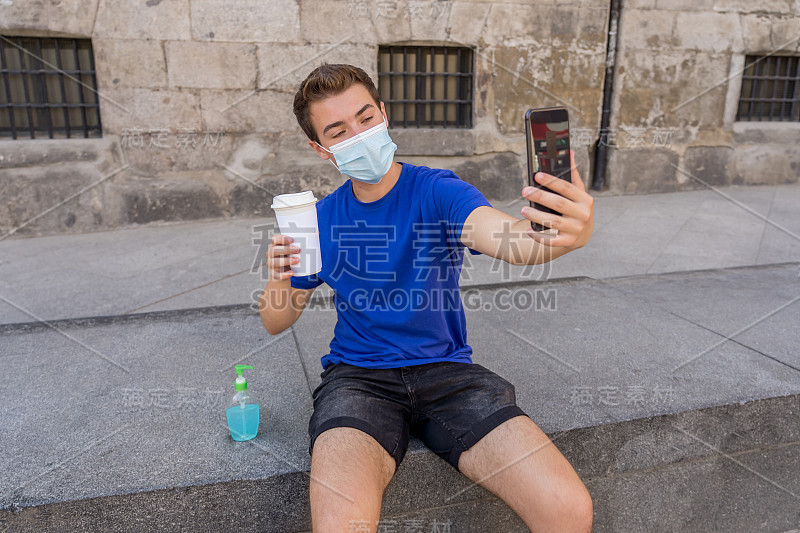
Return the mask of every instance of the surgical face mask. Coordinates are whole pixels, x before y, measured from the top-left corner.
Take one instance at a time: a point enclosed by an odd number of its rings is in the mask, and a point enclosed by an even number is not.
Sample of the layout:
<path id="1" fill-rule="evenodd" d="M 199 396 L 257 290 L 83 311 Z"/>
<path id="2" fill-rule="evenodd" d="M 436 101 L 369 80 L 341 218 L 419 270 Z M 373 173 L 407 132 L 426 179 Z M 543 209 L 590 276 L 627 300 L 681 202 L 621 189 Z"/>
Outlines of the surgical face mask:
<path id="1" fill-rule="evenodd" d="M 366 183 L 373 184 L 378 183 L 381 179 L 390 169 L 397 146 L 390 138 L 385 119 L 381 123 L 344 141 L 331 146 L 329 150 L 316 143 L 324 150 L 333 156 L 336 163 L 329 159 L 338 169 L 342 174 Z"/>

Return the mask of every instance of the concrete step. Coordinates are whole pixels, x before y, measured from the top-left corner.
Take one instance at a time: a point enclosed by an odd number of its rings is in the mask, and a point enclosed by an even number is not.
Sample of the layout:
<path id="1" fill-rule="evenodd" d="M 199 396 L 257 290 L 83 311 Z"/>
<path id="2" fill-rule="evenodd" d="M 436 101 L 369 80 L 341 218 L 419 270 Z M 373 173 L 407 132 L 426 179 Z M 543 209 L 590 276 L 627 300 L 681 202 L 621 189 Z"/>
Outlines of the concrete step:
<path id="1" fill-rule="evenodd" d="M 797 264 L 791 264 L 605 280 L 580 279 L 464 291 L 473 361 L 493 370 L 515 384 L 518 403 L 552 438 L 586 482 L 595 499 L 596 531 L 784 531 L 797 527 L 800 486 L 800 392 Z M 0 531 L 74 530 L 133 531 L 185 530 L 302 531 L 309 530 L 307 424 L 312 411 L 311 392 L 319 382 L 320 360 L 331 338 L 336 311 L 323 307 L 307 309 L 292 329 L 270 337 L 249 305 L 231 306 L 0 326 L 0 354 L 4 376 L 0 388 Z M 415 439 L 384 496 L 384 519 L 421 524 L 428 532 L 450 520 L 450 531 L 525 531 L 520 521 L 503 503 L 469 482 Z M 223 415 L 238 362 L 255 366 L 247 378 L 262 407 L 259 436 L 248 442 L 232 442 Z M 521 304 L 539 293 L 555 305 L 524 309 Z"/>
<path id="2" fill-rule="evenodd" d="M 800 394 L 551 433 L 550 437 L 572 463 L 591 492 L 595 507 L 595 531 L 729 531 L 733 532 L 788 531 L 797 526 L 800 460 Z M 224 531 L 281 532 L 310 531 L 307 464 L 295 471 L 249 479 L 239 479 L 28 505 L 13 503 L 0 510 L 0 525 L 3 531 L 27 532 L 54 531 Z M 386 490 L 380 523 L 388 530 L 402 531 L 416 525 L 416 531 L 480 532 L 484 531 L 527 532 L 525 525 L 503 502 L 471 483 L 414 439 L 411 449 Z M 254 443 L 247 452 L 272 454 L 263 444 Z"/>

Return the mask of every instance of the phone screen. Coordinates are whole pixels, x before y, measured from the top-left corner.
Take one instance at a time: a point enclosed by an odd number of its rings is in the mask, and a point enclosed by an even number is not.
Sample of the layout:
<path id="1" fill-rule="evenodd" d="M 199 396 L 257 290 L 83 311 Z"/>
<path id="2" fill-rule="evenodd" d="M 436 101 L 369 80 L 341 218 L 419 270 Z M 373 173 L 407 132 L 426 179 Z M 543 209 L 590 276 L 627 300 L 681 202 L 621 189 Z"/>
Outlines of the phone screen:
<path id="1" fill-rule="evenodd" d="M 536 172 L 543 172 L 571 182 L 570 145 L 570 138 L 567 109 L 560 108 L 532 109 L 526 113 L 526 132 L 528 149 L 529 185 L 540 188 L 545 188 L 534 181 L 533 177 Z M 530 203 L 533 208 L 550 213 L 560 214 L 547 207 L 534 203 Z M 547 228 L 532 221 L 532 226 L 535 231 L 542 231 Z"/>
<path id="2" fill-rule="evenodd" d="M 538 171 L 544 172 L 569 181 L 570 177 L 570 159 L 569 152 L 570 148 L 568 119 L 566 110 L 551 110 L 538 112 L 534 111 L 531 116 L 530 127 L 530 133 L 534 150 L 534 154 L 538 164 Z"/>

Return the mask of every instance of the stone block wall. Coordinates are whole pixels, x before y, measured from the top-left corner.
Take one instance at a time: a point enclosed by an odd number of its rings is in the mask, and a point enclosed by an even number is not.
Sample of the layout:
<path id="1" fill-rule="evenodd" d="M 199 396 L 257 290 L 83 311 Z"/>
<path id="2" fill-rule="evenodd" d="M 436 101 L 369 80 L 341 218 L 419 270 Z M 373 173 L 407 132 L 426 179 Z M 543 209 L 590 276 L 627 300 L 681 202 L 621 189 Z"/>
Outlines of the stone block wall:
<path id="1" fill-rule="evenodd" d="M 800 3 L 790 0 L 766 0 L 755 2 L 739 0 L 631 0 L 623 2 L 610 131 L 615 133 L 606 176 L 610 190 L 616 193 L 647 193 L 729 185 L 797 182 L 800 174 L 800 122 L 747 122 L 735 120 L 746 55 L 800 54 Z"/>
<path id="2" fill-rule="evenodd" d="M 516 198 L 525 181 L 523 119 L 525 109 L 573 102 L 573 127 L 596 127 L 601 109 L 607 4 L 597 0 L 584 0 L 563 5 L 550 0 L 498 3 L 461 0 L 245 0 L 225 3 L 213 0 L 42 0 L 34 2 L 5 2 L 0 5 L 0 33 L 7 35 L 70 36 L 93 39 L 103 127 L 103 140 L 0 140 L 0 152 L 24 151 L 39 155 L 0 170 L 0 193 L 14 192 L 14 200 L 0 212 L 0 230 L 11 231 L 67 196 L 69 186 L 53 185 L 50 193 L 23 199 L 34 182 L 53 183 L 62 165 L 44 163 L 41 154 L 45 146 L 62 150 L 94 144 L 97 159 L 84 187 L 122 167 L 94 190 L 94 217 L 68 217 L 68 204 L 80 210 L 77 198 L 20 228 L 17 233 L 82 231 L 149 222 L 237 216 L 270 216 L 272 195 L 311 188 L 319 195 L 328 194 L 343 182 L 343 178 L 309 148 L 290 107 L 299 82 L 320 63 L 349 62 L 361 66 L 377 80 L 377 49 L 380 44 L 446 44 L 470 46 L 475 50 L 473 129 L 393 129 L 392 134 L 399 147 L 398 160 L 454 169 L 463 179 L 473 182 L 493 201 Z M 585 175 L 589 176 L 589 153 L 585 146 L 578 157 Z"/>
<path id="3" fill-rule="evenodd" d="M 10 0 L 0 3 L 0 35 L 65 36 L 91 38 L 94 49 L 103 128 L 103 140 L 0 140 L 0 194 L 9 201 L 0 211 L 0 235 L 19 227 L 17 234 L 104 229 L 139 223 L 224 217 L 271 216 L 270 202 L 274 194 L 311 189 L 320 197 L 344 183 L 336 169 L 313 154 L 290 109 L 296 87 L 308 72 L 323 62 L 349 62 L 363 67 L 377 82 L 377 51 L 380 44 L 444 44 L 470 46 L 475 50 L 473 125 L 472 129 L 392 129 L 400 161 L 451 168 L 464 179 L 477 185 L 490 200 L 507 201 L 517 197 L 526 179 L 523 116 L 528 107 L 567 106 L 579 170 L 587 185 L 591 179 L 592 146 L 599 136 L 609 12 L 609 0 L 523 0 L 508 2 L 480 2 L 468 0 L 243 0 L 229 3 L 210 0 Z M 797 5 L 789 0 L 770 0 L 756 9 L 745 2 L 635 0 L 624 3 L 611 130 L 643 130 L 672 138 L 654 146 L 616 144 L 611 151 L 607 180 L 612 193 L 675 190 L 695 185 L 674 167 L 702 174 L 715 183 L 772 183 L 797 179 L 797 125 L 733 125 L 730 112 L 744 51 L 765 50 L 797 33 Z M 87 145 L 95 155 L 91 169 L 74 187 L 92 187 L 69 201 L 69 180 L 57 176 Z M 765 147 L 780 160 L 769 173 L 755 172 Z M 69 205 L 78 210 L 90 194 L 92 215 L 70 216 Z M 701 97 L 674 110 L 679 104 L 721 80 Z M 66 166 L 48 155 L 48 149 L 63 155 Z M 12 157 L 16 151 L 31 157 Z"/>

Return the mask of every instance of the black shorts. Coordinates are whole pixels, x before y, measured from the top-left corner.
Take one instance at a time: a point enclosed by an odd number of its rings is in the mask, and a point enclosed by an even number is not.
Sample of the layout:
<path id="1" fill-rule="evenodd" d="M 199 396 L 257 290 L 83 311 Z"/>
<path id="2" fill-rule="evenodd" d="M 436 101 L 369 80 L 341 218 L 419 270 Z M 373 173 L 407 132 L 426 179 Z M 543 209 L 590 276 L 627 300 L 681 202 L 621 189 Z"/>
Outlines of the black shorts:
<path id="1" fill-rule="evenodd" d="M 407 450 L 410 435 L 416 435 L 435 453 L 457 469 L 460 455 L 493 429 L 510 418 L 526 414 L 516 403 L 514 385 L 479 364 L 458 362 L 438 362 L 388 369 L 365 368 L 343 363 L 330 364 L 321 374 L 322 381 L 313 392 L 314 411 L 309 422 L 309 455 L 317 437 L 325 430 L 335 427 L 353 427 L 366 432 L 385 448 L 399 466 Z"/>

